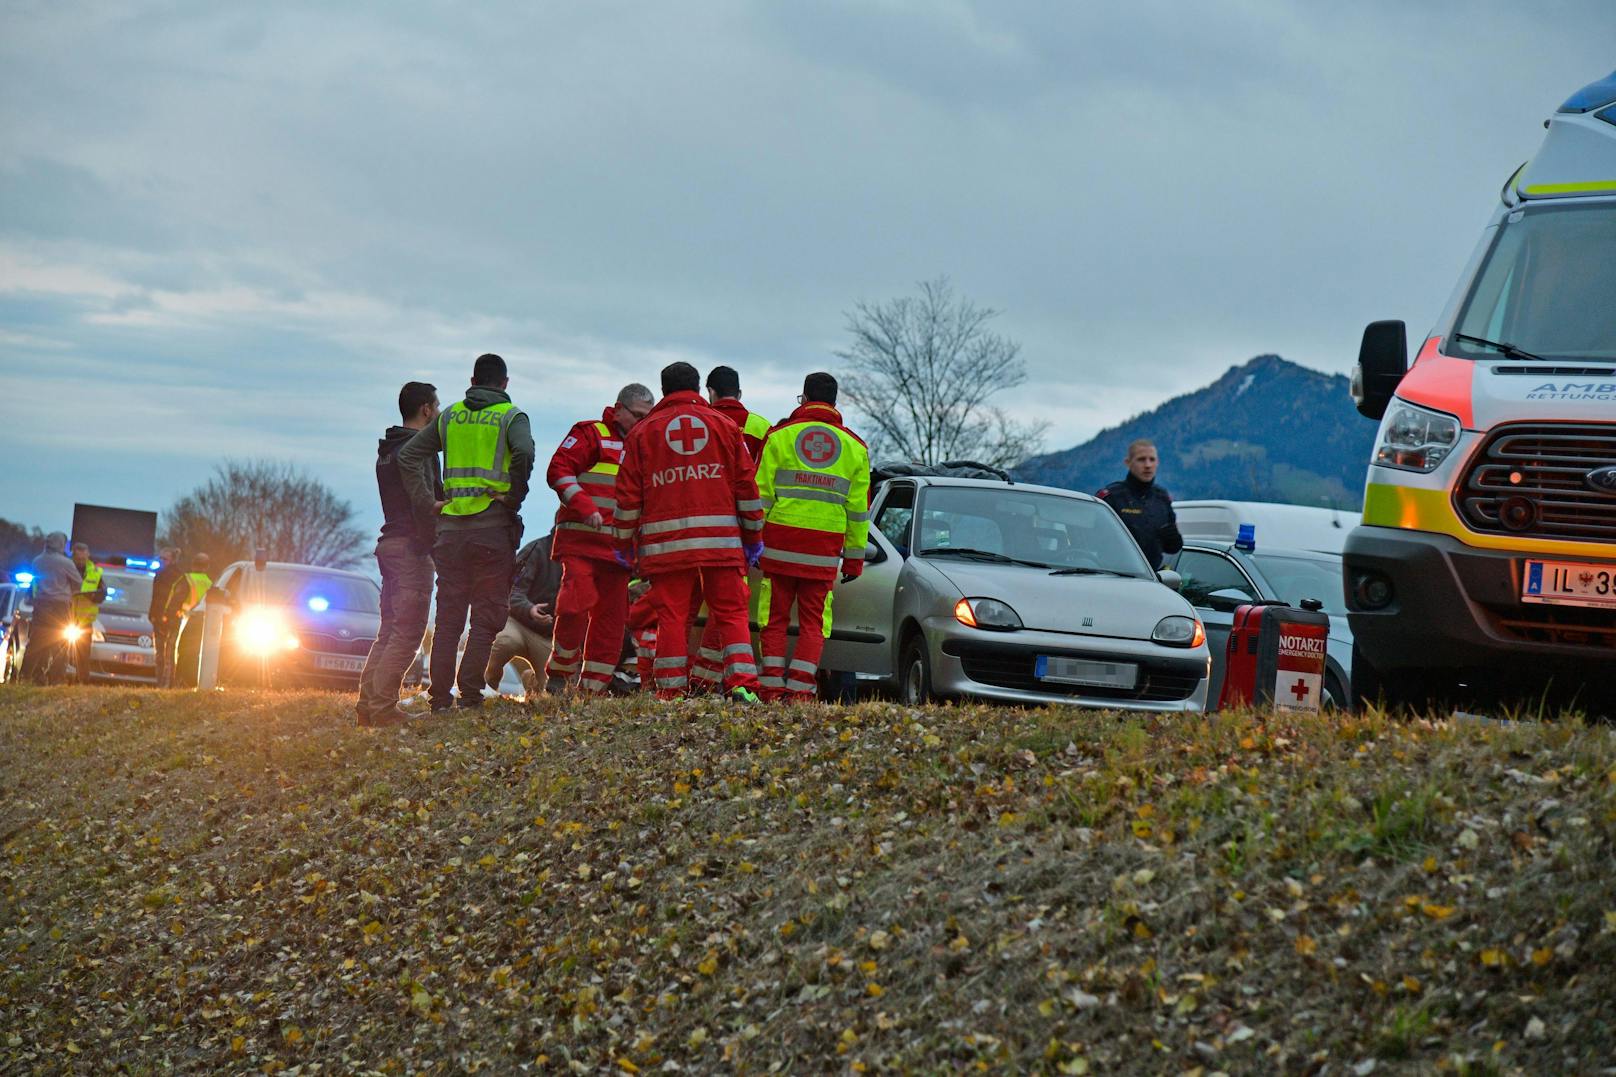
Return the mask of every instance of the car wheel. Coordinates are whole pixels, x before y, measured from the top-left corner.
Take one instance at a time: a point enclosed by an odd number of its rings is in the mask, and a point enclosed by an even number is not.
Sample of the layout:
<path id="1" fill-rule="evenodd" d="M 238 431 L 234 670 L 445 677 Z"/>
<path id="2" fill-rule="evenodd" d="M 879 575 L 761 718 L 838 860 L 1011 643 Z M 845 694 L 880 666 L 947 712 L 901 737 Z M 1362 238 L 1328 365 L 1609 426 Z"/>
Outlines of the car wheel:
<path id="1" fill-rule="evenodd" d="M 902 673 L 900 681 L 903 700 L 908 705 L 919 706 L 934 701 L 928 651 L 923 634 L 915 633 L 904 646 L 901 665 Z"/>
<path id="2" fill-rule="evenodd" d="M 1329 675 L 1325 680 L 1322 704 L 1324 709 L 1344 712 L 1349 710 L 1349 696 L 1347 690 L 1337 677 Z"/>

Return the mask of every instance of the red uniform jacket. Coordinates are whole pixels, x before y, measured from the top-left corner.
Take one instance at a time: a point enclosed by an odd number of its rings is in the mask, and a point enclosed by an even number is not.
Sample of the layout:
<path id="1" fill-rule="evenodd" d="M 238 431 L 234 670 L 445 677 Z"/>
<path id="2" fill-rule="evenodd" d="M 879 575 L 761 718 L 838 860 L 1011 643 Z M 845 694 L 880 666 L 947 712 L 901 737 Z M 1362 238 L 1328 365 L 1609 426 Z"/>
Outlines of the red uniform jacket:
<path id="1" fill-rule="evenodd" d="M 552 456 L 546 475 L 547 482 L 560 499 L 551 551 L 552 559 L 580 556 L 609 561 L 614 560 L 613 534 L 617 471 L 623 455 L 623 440 L 613 420 L 614 407 L 607 407 L 600 421 L 587 420 L 576 423 Z M 585 522 L 595 510 L 602 514 L 603 522 L 597 531 Z"/>
<path id="2" fill-rule="evenodd" d="M 753 475 L 753 465 L 742 444 L 740 431 L 694 392 L 682 391 L 666 395 L 629 434 L 617 486 L 616 539 L 625 556 L 638 544 L 639 569 L 647 575 L 699 566 L 744 565 L 743 542 L 757 543 L 763 524 L 763 512 Z"/>
<path id="3" fill-rule="evenodd" d="M 746 432 L 747 421 L 752 413 L 737 398 L 725 397 L 710 406 L 731 420 L 741 432 L 743 443 L 750 458 L 754 463 L 760 459 L 764 440 Z"/>

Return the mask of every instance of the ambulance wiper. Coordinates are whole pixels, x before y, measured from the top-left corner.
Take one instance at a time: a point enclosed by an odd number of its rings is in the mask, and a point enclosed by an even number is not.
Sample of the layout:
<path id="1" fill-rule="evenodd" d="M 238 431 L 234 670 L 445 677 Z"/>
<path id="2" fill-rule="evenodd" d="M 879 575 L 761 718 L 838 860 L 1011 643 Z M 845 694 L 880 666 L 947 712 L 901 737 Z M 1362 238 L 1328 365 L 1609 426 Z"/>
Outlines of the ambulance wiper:
<path id="1" fill-rule="evenodd" d="M 1498 342 L 1485 338 L 1463 333 L 1454 333 L 1454 339 L 1495 349 L 1507 357 L 1526 360 L 1545 361 L 1543 357 L 1524 350 L 1512 344 Z"/>
<path id="2" fill-rule="evenodd" d="M 1000 553 L 978 549 L 957 547 L 931 547 L 920 550 L 920 556 L 934 556 L 951 555 L 1005 564 L 1017 564 L 1040 568 L 1048 568 L 1053 567 L 1042 562 L 1014 558 Z"/>

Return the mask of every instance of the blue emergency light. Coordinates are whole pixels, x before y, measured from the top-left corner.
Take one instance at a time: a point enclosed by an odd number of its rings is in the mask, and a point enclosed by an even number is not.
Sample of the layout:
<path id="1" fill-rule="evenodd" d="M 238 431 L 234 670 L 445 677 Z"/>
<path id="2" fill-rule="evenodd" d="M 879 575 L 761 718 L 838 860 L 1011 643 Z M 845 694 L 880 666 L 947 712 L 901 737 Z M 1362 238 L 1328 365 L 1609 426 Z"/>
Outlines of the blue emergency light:
<path id="1" fill-rule="evenodd" d="M 312 596 L 307 601 L 307 605 L 310 610 L 316 612 L 326 612 L 329 608 L 329 600 L 322 596 Z"/>
<path id="2" fill-rule="evenodd" d="M 1241 523 L 1238 528 L 1238 533 L 1234 544 L 1235 548 L 1249 553 L 1255 550 L 1255 524 Z"/>
<path id="3" fill-rule="evenodd" d="M 31 586 L 35 579 L 34 573 L 25 571 L 19 571 L 14 574 L 14 581 L 19 585 L 26 587 Z"/>

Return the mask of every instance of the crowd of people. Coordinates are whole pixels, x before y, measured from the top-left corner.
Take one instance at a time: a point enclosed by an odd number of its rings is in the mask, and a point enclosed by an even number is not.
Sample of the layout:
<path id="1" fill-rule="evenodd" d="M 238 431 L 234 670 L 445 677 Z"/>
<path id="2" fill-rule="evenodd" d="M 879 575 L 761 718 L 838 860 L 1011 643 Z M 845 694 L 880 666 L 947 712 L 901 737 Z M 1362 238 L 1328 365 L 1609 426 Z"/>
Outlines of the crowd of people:
<path id="1" fill-rule="evenodd" d="M 384 523 L 375 553 L 382 580 L 382 625 L 361 677 L 357 716 L 361 726 L 397 725 L 417 717 L 400 706 L 401 686 L 433 619 L 427 673 L 429 714 L 482 706 L 484 689 L 512 659 L 525 659 L 527 692 L 601 694 L 609 689 L 628 645 L 636 656 L 640 687 L 664 699 L 712 691 L 749 703 L 813 698 L 834 585 L 863 571 L 871 464 L 866 447 L 836 409 L 838 382 L 827 372 L 808 374 L 793 414 L 775 424 L 745 408 L 736 370 L 717 366 L 704 379 L 690 363 L 674 362 L 660 372 L 661 399 L 639 382 L 625 385 L 599 416 L 574 423 L 550 458 L 543 479 L 558 501 L 552 530 L 522 547 L 522 510 L 536 471 L 536 450 L 527 416 L 510 401 L 508 367 L 499 355 L 478 357 L 465 397 L 442 409 L 434 385 L 410 381 L 399 392 L 400 422 L 379 439 L 376 471 Z M 764 593 L 752 596 L 747 580 L 749 568 L 760 569 Z M 750 640 L 755 598 L 761 657 Z M 793 609 L 799 629 L 788 648 Z"/>

